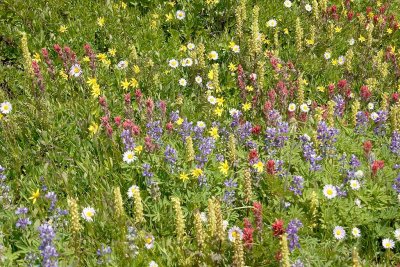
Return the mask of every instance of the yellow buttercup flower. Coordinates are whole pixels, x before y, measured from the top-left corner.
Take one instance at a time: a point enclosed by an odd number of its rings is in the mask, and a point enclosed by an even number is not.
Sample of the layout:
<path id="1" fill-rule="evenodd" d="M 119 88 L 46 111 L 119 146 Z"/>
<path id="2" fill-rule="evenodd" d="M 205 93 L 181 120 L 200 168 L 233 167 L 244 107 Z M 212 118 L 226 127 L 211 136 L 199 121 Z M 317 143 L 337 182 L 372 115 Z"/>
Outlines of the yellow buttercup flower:
<path id="1" fill-rule="evenodd" d="M 203 174 L 203 172 L 200 168 L 196 168 L 192 170 L 191 175 L 196 178 L 197 178 Z"/>
<path id="2" fill-rule="evenodd" d="M 41 60 L 40 54 L 36 52 L 35 54 L 34 52 L 33 60 L 37 61 L 35 62 L 40 62 Z"/>
<path id="3" fill-rule="evenodd" d="M 116 49 L 115 48 L 111 48 L 108 50 L 108 54 L 113 57 L 116 55 Z"/>
<path id="4" fill-rule="evenodd" d="M 103 53 L 100 53 L 96 55 L 97 59 L 101 61 L 105 61 L 107 59 L 107 55 Z"/>
<path id="5" fill-rule="evenodd" d="M 225 161 L 220 163 L 219 169 L 222 174 L 226 176 L 228 175 L 229 169 L 229 165 L 227 161 L 225 159 Z"/>
<path id="6" fill-rule="evenodd" d="M 251 103 L 244 103 L 246 104 L 242 104 L 244 105 L 242 106 L 244 111 L 247 111 L 251 109 Z"/>
<path id="7" fill-rule="evenodd" d="M 182 124 L 184 120 L 181 118 L 179 118 L 176 122 L 177 125 L 181 125 Z"/>
<path id="8" fill-rule="evenodd" d="M 253 168 L 255 168 L 258 173 L 264 172 L 263 171 L 263 167 L 264 167 L 262 162 L 261 161 L 257 162 L 259 163 L 253 164 Z"/>
<path id="9" fill-rule="evenodd" d="M 123 89 L 127 90 L 129 87 L 130 83 L 126 78 L 122 83 L 121 81 L 121 85 Z"/>
<path id="10" fill-rule="evenodd" d="M 223 106 L 225 100 L 223 99 L 225 98 L 220 97 L 222 98 L 216 98 L 217 104 L 219 106 Z"/>
<path id="11" fill-rule="evenodd" d="M 101 27 L 103 27 L 105 25 L 105 21 L 104 17 L 99 17 L 97 20 L 97 25 Z"/>
<path id="12" fill-rule="evenodd" d="M 142 150 L 143 150 L 143 146 L 139 145 L 140 146 L 136 146 L 134 149 L 134 150 L 137 154 L 141 154 Z"/>
<path id="13" fill-rule="evenodd" d="M 86 57 L 83 57 L 83 62 L 90 62 L 90 58 L 88 56 L 84 56 Z"/>
<path id="14" fill-rule="evenodd" d="M 65 33 L 66 32 L 68 28 L 64 25 L 61 25 L 58 31 L 61 33 Z"/>
<path id="15" fill-rule="evenodd" d="M 217 127 L 212 127 L 209 131 L 209 133 L 211 136 L 212 137 L 215 139 L 218 139 L 219 138 L 218 129 Z"/>
<path id="16" fill-rule="evenodd" d="M 335 31 L 336 33 L 340 33 L 342 30 L 342 28 L 337 26 L 336 28 L 335 26 Z"/>
<path id="17" fill-rule="evenodd" d="M 231 63 L 230 63 L 228 67 L 228 69 L 232 72 L 236 71 L 237 68 L 235 64 Z"/>
<path id="18" fill-rule="evenodd" d="M 138 86 L 138 82 L 135 78 L 131 78 L 130 83 L 131 86 L 135 88 L 139 87 Z"/>
<path id="19" fill-rule="evenodd" d="M 250 92 L 252 92 L 254 90 L 253 86 L 248 85 L 247 87 L 246 85 L 246 90 Z"/>
<path id="20" fill-rule="evenodd" d="M 35 193 L 34 191 L 29 199 L 32 200 L 33 204 L 35 204 L 37 199 L 40 197 L 40 192 L 38 188 Z"/>
<path id="21" fill-rule="evenodd" d="M 171 13 L 169 13 L 165 15 L 166 19 L 167 22 L 172 20 L 173 18 L 173 14 Z"/>
<path id="22" fill-rule="evenodd" d="M 321 86 L 318 86 L 317 89 L 319 92 L 324 92 L 325 91 L 325 87 Z"/>
<path id="23" fill-rule="evenodd" d="M 359 35 L 361 36 L 357 39 L 362 43 L 366 41 L 366 38 L 361 35 Z"/>
<path id="24" fill-rule="evenodd" d="M 284 34 L 289 34 L 289 31 L 286 27 L 284 30 Z"/>
<path id="25" fill-rule="evenodd" d="M 90 136 L 92 136 L 96 134 L 98 132 L 99 126 L 97 123 L 93 122 L 92 122 L 88 129 L 88 130 L 90 134 Z"/>
<path id="26" fill-rule="evenodd" d="M 185 182 L 185 180 L 186 182 L 189 178 L 188 174 L 184 173 L 182 173 L 179 175 L 179 179 Z"/>

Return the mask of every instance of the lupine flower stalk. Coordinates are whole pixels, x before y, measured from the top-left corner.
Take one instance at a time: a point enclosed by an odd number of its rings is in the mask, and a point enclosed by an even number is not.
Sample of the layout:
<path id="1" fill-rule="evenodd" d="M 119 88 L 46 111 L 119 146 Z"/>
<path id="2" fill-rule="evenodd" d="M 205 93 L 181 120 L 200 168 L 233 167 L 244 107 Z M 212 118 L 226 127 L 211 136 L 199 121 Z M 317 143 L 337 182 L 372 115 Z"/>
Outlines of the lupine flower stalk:
<path id="1" fill-rule="evenodd" d="M 318 197 L 315 191 L 313 191 L 311 195 L 310 208 L 312 217 L 312 221 L 311 228 L 315 228 L 317 225 L 318 219 L 317 221 L 318 212 L 318 208 L 319 204 Z"/>
<path id="2" fill-rule="evenodd" d="M 235 12 L 236 22 L 236 33 L 238 37 L 239 40 L 241 40 L 243 35 L 243 26 L 244 22 L 246 19 L 246 0 L 241 0 L 239 4 L 236 8 Z"/>
<path id="3" fill-rule="evenodd" d="M 195 154 L 193 146 L 193 141 L 191 137 L 189 136 L 187 137 L 186 138 L 186 160 L 187 162 L 191 162 L 194 161 Z"/>
<path id="4" fill-rule="evenodd" d="M 175 197 L 172 197 L 171 200 L 172 201 L 175 212 L 176 219 L 175 217 L 176 223 L 176 230 L 178 242 L 182 243 L 184 241 L 185 233 L 185 225 L 184 218 L 179 198 Z"/>
<path id="5" fill-rule="evenodd" d="M 352 253 L 352 257 L 353 267 L 361 267 L 359 260 L 359 256 L 357 250 L 356 246 L 355 248 L 354 246 Z"/>
<path id="6" fill-rule="evenodd" d="M 195 212 L 194 219 L 194 225 L 196 237 L 197 245 L 198 243 L 199 248 L 203 248 L 204 246 L 204 233 L 201 218 L 200 212 L 198 210 Z"/>
<path id="7" fill-rule="evenodd" d="M 39 247 L 40 252 L 41 250 L 42 260 L 42 266 L 45 267 L 54 267 L 58 266 L 57 260 L 58 254 L 55 247 L 53 243 L 53 241 L 55 237 L 55 233 L 53 228 L 50 224 L 46 223 L 44 223 L 38 227 L 39 235 L 39 236 L 41 240 L 41 244 Z"/>
<path id="8" fill-rule="evenodd" d="M 78 206 L 77 201 L 73 198 L 68 197 L 67 201 L 71 218 L 71 230 L 74 235 L 77 235 L 83 228 L 80 223 Z"/>
<path id="9" fill-rule="evenodd" d="M 360 102 L 356 100 L 357 101 L 354 101 L 351 107 L 351 117 L 353 125 L 356 126 L 357 124 L 357 115 L 359 111 L 360 107 Z"/>
<path id="10" fill-rule="evenodd" d="M 32 60 L 31 55 L 29 50 L 28 45 L 27 37 L 25 32 L 22 32 L 21 43 L 21 48 L 24 60 L 24 69 L 28 74 L 28 75 L 32 77 L 34 74 L 34 72 L 32 66 Z"/>
<path id="11" fill-rule="evenodd" d="M 345 65 L 347 72 L 352 73 L 352 62 L 354 55 L 353 49 L 350 48 L 346 53 L 345 56 Z"/>
<path id="12" fill-rule="evenodd" d="M 212 80 L 211 78 L 212 84 L 216 93 L 220 93 L 221 91 L 221 89 L 219 79 L 219 65 L 220 64 L 216 63 L 212 65 Z"/>
<path id="13" fill-rule="evenodd" d="M 125 212 L 124 212 L 122 196 L 119 187 L 115 187 L 114 190 L 114 203 L 116 215 L 119 218 L 123 217 Z"/>
<path id="14" fill-rule="evenodd" d="M 313 0 L 312 5 L 312 9 L 314 18 L 316 21 L 319 20 L 319 5 L 317 0 Z"/>

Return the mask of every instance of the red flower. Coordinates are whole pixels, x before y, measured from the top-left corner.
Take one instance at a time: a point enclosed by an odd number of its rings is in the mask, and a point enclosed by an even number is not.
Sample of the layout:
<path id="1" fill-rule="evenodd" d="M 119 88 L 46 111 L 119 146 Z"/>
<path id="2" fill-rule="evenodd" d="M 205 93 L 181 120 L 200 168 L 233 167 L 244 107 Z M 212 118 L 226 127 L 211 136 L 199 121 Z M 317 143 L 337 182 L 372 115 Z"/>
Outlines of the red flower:
<path id="1" fill-rule="evenodd" d="M 384 161 L 382 160 L 375 160 L 372 165 L 372 173 L 374 177 L 376 175 L 378 170 L 383 169 L 384 165 Z"/>
<path id="2" fill-rule="evenodd" d="M 398 102 L 399 98 L 399 94 L 400 93 L 396 92 L 392 94 L 392 99 L 394 102 Z"/>
<path id="3" fill-rule="evenodd" d="M 256 150 L 250 150 L 249 155 L 248 154 L 249 161 L 251 161 L 258 158 L 258 154 Z"/>
<path id="4" fill-rule="evenodd" d="M 368 140 L 369 141 L 365 141 L 363 144 L 363 148 L 366 155 L 369 155 L 370 151 L 371 153 L 372 147 L 372 142 Z"/>
<path id="5" fill-rule="evenodd" d="M 251 249 L 253 245 L 253 235 L 254 229 L 251 224 L 248 218 L 245 218 L 244 221 L 243 238 L 244 244 L 247 249 Z"/>
<path id="6" fill-rule="evenodd" d="M 251 131 L 252 133 L 253 134 L 257 135 L 260 134 L 261 130 L 261 126 L 259 125 L 255 125 L 255 127 L 254 125 Z"/>
<path id="7" fill-rule="evenodd" d="M 274 160 L 268 160 L 266 168 L 267 168 L 267 173 L 273 175 L 275 174 L 275 164 Z"/>
<path id="8" fill-rule="evenodd" d="M 350 22 L 352 20 L 354 16 L 354 12 L 353 11 L 349 11 L 347 14 L 347 17 Z"/>
<path id="9" fill-rule="evenodd" d="M 120 126 L 121 122 L 121 118 L 122 117 L 118 116 L 114 118 L 114 121 L 117 126 Z"/>
<path id="10" fill-rule="evenodd" d="M 125 104 L 129 105 L 131 102 L 131 97 L 130 93 L 128 93 L 124 95 Z"/>
<path id="11" fill-rule="evenodd" d="M 171 131 L 173 128 L 173 124 L 170 122 L 169 121 L 166 125 L 166 129 L 169 131 Z"/>
<path id="12" fill-rule="evenodd" d="M 372 95 L 368 87 L 369 86 L 363 85 L 360 90 L 361 91 L 360 94 L 363 100 L 367 101 L 371 96 Z"/>
<path id="13" fill-rule="evenodd" d="M 281 219 L 276 219 L 274 223 L 272 224 L 273 234 L 275 237 L 280 236 L 285 233 L 285 230 L 283 224 L 284 226 L 284 221 Z"/>
<path id="14" fill-rule="evenodd" d="M 262 204 L 259 202 L 254 202 L 253 205 L 253 212 L 255 219 L 257 230 L 260 231 L 262 230 Z"/>

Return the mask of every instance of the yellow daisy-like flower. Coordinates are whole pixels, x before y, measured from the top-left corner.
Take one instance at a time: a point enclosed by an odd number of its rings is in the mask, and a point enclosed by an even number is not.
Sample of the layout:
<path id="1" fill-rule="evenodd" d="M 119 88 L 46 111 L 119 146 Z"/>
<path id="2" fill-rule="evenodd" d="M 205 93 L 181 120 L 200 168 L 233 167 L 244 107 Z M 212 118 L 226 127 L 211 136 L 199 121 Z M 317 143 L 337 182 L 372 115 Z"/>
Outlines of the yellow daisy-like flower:
<path id="1" fill-rule="evenodd" d="M 140 67 L 138 65 L 134 65 L 133 68 L 133 70 L 135 74 L 139 74 L 140 72 Z"/>
<path id="2" fill-rule="evenodd" d="M 100 86 L 96 83 L 97 84 L 93 84 L 92 87 L 91 93 L 94 98 L 100 97 L 99 96 L 101 93 Z"/>
<path id="3" fill-rule="evenodd" d="M 336 59 L 332 59 L 332 64 L 333 66 L 337 66 L 338 64 L 338 60 Z"/>
<path id="4" fill-rule="evenodd" d="M 289 30 L 286 28 L 282 31 L 284 31 L 284 34 L 287 34 L 285 35 L 289 34 Z"/>
<path id="5" fill-rule="evenodd" d="M 390 34 L 394 31 L 390 28 L 389 28 L 386 30 L 388 34 Z"/>
<path id="6" fill-rule="evenodd" d="M 28 199 L 32 200 L 33 204 L 35 204 L 37 199 L 40 197 L 40 192 L 38 188 L 36 191 L 37 192 L 32 192 L 32 194 L 30 198 Z"/>
<path id="7" fill-rule="evenodd" d="M 217 127 L 212 127 L 209 131 L 210 136 L 215 139 L 218 139 L 219 138 L 218 129 Z"/>
<path id="8" fill-rule="evenodd" d="M 97 20 L 97 25 L 101 27 L 103 27 L 105 25 L 105 21 L 104 17 L 99 17 Z"/>
<path id="9" fill-rule="evenodd" d="M 105 61 L 107 59 L 107 55 L 103 53 L 100 53 L 96 55 L 97 59 L 101 61 Z"/>
<path id="10" fill-rule="evenodd" d="M 96 84 L 97 84 L 97 80 L 94 76 L 93 78 L 87 78 L 89 79 L 85 82 L 89 85 L 92 86 Z"/>
<path id="11" fill-rule="evenodd" d="M 366 41 L 366 38 L 361 35 L 359 35 L 361 36 L 357 39 L 362 43 Z"/>
<path id="12" fill-rule="evenodd" d="M 65 33 L 66 32 L 68 28 L 64 25 L 61 25 L 58 31 L 61 33 Z"/>
<path id="13" fill-rule="evenodd" d="M 172 20 L 173 18 L 173 14 L 171 13 L 169 13 L 165 15 L 166 19 L 167 22 Z"/>
<path id="14" fill-rule="evenodd" d="M 125 2 L 121 2 L 121 7 L 122 9 L 126 9 L 127 5 Z"/>
<path id="15" fill-rule="evenodd" d="M 234 43 L 236 42 L 231 41 L 228 46 L 231 50 L 236 44 Z"/>
<path id="16" fill-rule="evenodd" d="M 59 73 L 62 79 L 67 80 L 68 80 L 68 76 L 62 69 Z"/>
<path id="17" fill-rule="evenodd" d="M 214 78 L 214 74 L 213 70 L 210 70 L 207 75 L 208 79 L 212 80 Z"/>
<path id="18" fill-rule="evenodd" d="M 192 175 L 194 178 L 198 178 L 199 176 L 203 174 L 203 170 L 198 168 L 196 168 L 192 170 Z"/>
<path id="19" fill-rule="evenodd" d="M 221 107 L 222 106 L 223 106 L 225 100 L 223 99 L 225 98 L 219 97 L 221 98 L 216 98 L 217 104 L 217 105 Z"/>
<path id="20" fill-rule="evenodd" d="M 225 159 L 225 161 L 220 163 L 219 169 L 222 174 L 226 176 L 228 175 L 229 169 L 229 165 L 227 161 Z"/>
<path id="21" fill-rule="evenodd" d="M 307 45 L 314 45 L 315 41 L 312 39 L 307 39 L 306 41 Z"/>
<path id="22" fill-rule="evenodd" d="M 236 71 L 237 68 L 235 64 L 231 63 L 230 63 L 228 67 L 228 69 L 232 72 Z"/>
<path id="23" fill-rule="evenodd" d="M 115 48 L 111 48 L 108 50 L 108 54 L 113 57 L 116 55 L 116 49 Z"/>
<path id="24" fill-rule="evenodd" d="M 90 126 L 89 125 L 88 130 L 90 134 L 90 136 L 92 136 L 96 134 L 98 132 L 99 126 L 97 123 L 93 122 L 92 122 Z"/>
<path id="25" fill-rule="evenodd" d="M 253 86 L 248 85 L 247 87 L 246 85 L 246 90 L 250 92 L 252 92 L 254 90 Z"/>
<path id="26" fill-rule="evenodd" d="M 317 89 L 319 92 L 324 92 L 325 91 L 325 87 L 321 86 L 318 86 Z"/>
<path id="27" fill-rule="evenodd" d="M 40 62 L 41 60 L 40 54 L 36 52 L 35 51 L 33 58 L 33 60 L 37 61 L 35 62 Z"/>
<path id="28" fill-rule="evenodd" d="M 184 173 L 182 173 L 179 175 L 179 179 L 185 182 L 185 180 L 186 182 L 189 178 L 188 174 Z"/>
<path id="29" fill-rule="evenodd" d="M 338 33 L 340 33 L 342 30 L 342 28 L 337 26 L 335 28 L 335 32 Z"/>
<path id="30" fill-rule="evenodd" d="M 140 146 L 136 146 L 134 149 L 134 150 L 137 154 L 141 154 L 142 150 L 143 150 L 143 146 L 139 145 Z"/>
<path id="31" fill-rule="evenodd" d="M 263 164 L 260 160 L 258 163 L 254 164 L 253 163 L 253 168 L 255 168 L 258 173 L 259 173 L 263 172 L 263 168 L 264 168 Z"/>
<path id="32" fill-rule="evenodd" d="M 121 81 L 121 85 L 123 89 L 127 90 L 129 88 L 130 84 L 130 83 L 126 78 L 122 83 Z"/>
<path id="33" fill-rule="evenodd" d="M 247 103 L 243 104 L 242 108 L 243 108 L 244 111 L 247 111 L 251 109 L 251 103 Z"/>
<path id="34" fill-rule="evenodd" d="M 86 57 L 83 57 L 83 62 L 90 62 L 90 58 L 88 56 L 84 56 Z"/>
<path id="35" fill-rule="evenodd" d="M 138 86 L 138 82 L 135 78 L 131 78 L 130 83 L 131 86 L 135 88 L 139 87 Z"/>
<path id="36" fill-rule="evenodd" d="M 176 122 L 177 125 L 181 125 L 182 124 L 184 120 L 181 118 L 179 118 Z"/>
<path id="37" fill-rule="evenodd" d="M 218 107 L 217 106 L 214 110 L 214 114 L 218 116 L 219 117 L 221 117 L 222 113 L 224 110 L 222 108 Z"/>

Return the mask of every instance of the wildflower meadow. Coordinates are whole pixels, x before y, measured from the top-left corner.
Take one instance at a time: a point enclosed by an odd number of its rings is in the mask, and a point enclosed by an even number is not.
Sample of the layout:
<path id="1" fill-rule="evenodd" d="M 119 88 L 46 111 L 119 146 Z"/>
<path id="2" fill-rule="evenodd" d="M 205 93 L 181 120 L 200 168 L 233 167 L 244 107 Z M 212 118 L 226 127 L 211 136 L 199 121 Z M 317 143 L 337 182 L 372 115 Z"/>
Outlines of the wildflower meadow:
<path id="1" fill-rule="evenodd" d="M 400 266 L 400 0 L 82 0 L 3 0 L 0 6 L 0 266 L 144 266 L 155 267 L 184 266 L 282 267 L 323 266 Z"/>

